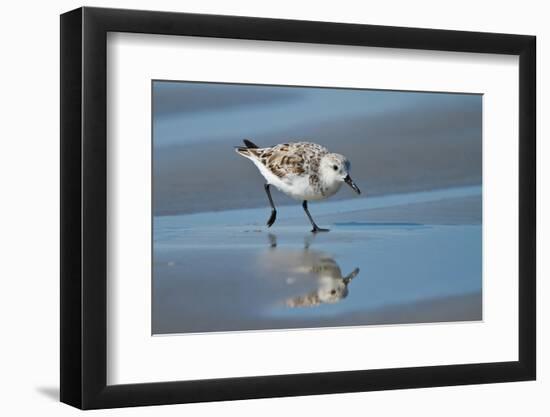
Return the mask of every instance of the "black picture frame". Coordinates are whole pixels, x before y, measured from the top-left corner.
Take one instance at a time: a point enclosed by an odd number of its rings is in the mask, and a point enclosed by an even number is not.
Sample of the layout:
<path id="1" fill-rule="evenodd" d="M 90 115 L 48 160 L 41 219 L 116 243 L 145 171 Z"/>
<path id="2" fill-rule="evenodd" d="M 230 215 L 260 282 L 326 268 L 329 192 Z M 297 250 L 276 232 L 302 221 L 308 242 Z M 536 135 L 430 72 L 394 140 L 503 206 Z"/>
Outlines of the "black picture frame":
<path id="1" fill-rule="evenodd" d="M 335 393 L 533 380 L 536 376 L 536 78 L 536 38 L 532 36 L 288 20 L 162 12 L 93 8 L 83 7 L 61 15 L 61 348 L 61 401 L 82 409 L 89 409 Z M 107 183 L 106 40 L 108 32 L 122 32 L 345 45 L 517 55 L 519 59 L 519 330 L 519 357 L 518 361 L 303 374 L 282 375 L 119 385 L 107 385 L 106 301 L 107 297 L 106 247 L 107 243 Z"/>

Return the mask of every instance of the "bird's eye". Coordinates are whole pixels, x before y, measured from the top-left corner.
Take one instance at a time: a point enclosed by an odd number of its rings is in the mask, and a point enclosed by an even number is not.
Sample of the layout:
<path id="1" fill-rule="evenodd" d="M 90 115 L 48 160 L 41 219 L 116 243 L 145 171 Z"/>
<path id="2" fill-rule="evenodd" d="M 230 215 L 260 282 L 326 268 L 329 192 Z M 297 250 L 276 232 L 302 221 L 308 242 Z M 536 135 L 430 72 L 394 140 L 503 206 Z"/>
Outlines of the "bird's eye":
<path id="1" fill-rule="evenodd" d="M 335 290 L 331 290 L 331 295 L 333 295 L 337 292 Z"/>
<path id="2" fill-rule="evenodd" d="M 337 165 L 333 165 L 333 168 L 336 172 L 338 170 L 338 166 Z"/>

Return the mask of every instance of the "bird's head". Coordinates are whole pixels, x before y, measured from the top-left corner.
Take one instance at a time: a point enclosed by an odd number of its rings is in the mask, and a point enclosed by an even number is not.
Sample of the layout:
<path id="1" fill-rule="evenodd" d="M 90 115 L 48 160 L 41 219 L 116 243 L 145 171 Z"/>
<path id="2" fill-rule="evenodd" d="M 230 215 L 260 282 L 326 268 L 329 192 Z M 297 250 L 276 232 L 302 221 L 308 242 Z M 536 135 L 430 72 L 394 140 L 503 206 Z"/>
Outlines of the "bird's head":
<path id="1" fill-rule="evenodd" d="M 328 184 L 340 184 L 344 182 L 350 186 L 357 194 L 360 194 L 360 190 L 350 177 L 351 163 L 342 155 L 334 153 L 328 153 L 321 158 L 319 169 L 320 176 L 323 183 Z"/>

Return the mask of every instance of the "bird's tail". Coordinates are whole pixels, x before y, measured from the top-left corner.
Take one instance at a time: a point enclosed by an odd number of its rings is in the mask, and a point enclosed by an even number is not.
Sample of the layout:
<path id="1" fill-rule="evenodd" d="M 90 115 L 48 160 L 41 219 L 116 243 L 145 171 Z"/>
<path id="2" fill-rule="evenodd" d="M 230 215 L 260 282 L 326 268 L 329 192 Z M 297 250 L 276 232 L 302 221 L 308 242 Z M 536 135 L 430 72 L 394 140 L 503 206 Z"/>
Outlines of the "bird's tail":
<path id="1" fill-rule="evenodd" d="M 236 146 L 235 148 L 236 152 L 245 157 L 248 157 L 253 156 L 253 152 L 249 151 L 253 149 L 258 149 L 258 146 L 249 140 L 245 139 L 243 141 L 246 146 Z"/>
<path id="2" fill-rule="evenodd" d="M 251 141 L 247 139 L 244 139 L 243 141 L 247 148 L 254 149 L 258 149 L 259 147 Z"/>

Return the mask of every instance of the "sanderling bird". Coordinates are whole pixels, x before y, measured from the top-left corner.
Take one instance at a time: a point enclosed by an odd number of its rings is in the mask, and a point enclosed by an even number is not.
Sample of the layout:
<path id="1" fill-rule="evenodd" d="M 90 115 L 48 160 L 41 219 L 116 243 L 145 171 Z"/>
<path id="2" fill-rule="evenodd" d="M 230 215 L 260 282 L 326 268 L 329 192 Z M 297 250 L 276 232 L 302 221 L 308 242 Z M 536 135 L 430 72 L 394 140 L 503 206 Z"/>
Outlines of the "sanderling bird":
<path id="1" fill-rule="evenodd" d="M 358 195 L 360 191 L 349 175 L 350 163 L 343 155 L 331 153 L 324 147 L 314 143 L 305 142 L 285 143 L 269 147 L 261 148 L 245 138 L 244 142 L 245 146 L 236 147 L 236 152 L 252 161 L 266 180 L 264 187 L 272 209 L 271 215 L 267 222 L 267 226 L 271 227 L 275 221 L 277 212 L 270 191 L 271 184 L 282 192 L 295 199 L 303 201 L 302 206 L 313 228 L 312 233 L 328 231 L 317 226 L 308 209 L 308 200 L 322 200 L 335 194 L 344 182 L 350 186 Z"/>

